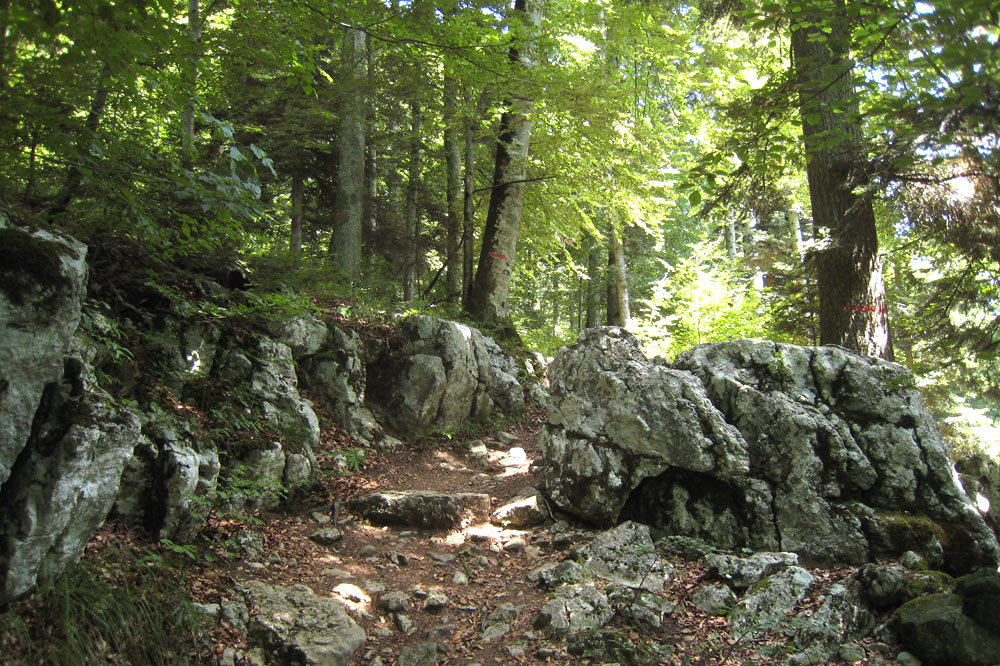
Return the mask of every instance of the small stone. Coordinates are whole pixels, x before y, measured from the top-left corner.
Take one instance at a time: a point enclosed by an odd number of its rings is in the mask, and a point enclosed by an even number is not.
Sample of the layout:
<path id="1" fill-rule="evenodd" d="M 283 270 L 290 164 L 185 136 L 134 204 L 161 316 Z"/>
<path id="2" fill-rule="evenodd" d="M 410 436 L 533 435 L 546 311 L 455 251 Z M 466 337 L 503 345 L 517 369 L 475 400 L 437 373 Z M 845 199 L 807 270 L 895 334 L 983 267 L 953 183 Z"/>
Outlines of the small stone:
<path id="1" fill-rule="evenodd" d="M 511 629 L 510 625 L 506 623 L 496 623 L 488 626 L 480 635 L 480 641 L 483 643 L 489 643 L 509 633 Z"/>
<path id="2" fill-rule="evenodd" d="M 395 616 L 395 622 L 398 629 L 405 634 L 411 633 L 415 627 L 413 621 L 411 620 L 405 615 L 401 613 L 397 613 Z"/>
<path id="3" fill-rule="evenodd" d="M 382 583 L 378 581 L 364 580 L 362 585 L 369 593 L 374 594 L 378 594 L 386 590 L 386 586 Z"/>
<path id="4" fill-rule="evenodd" d="M 358 557 L 363 558 L 367 558 L 375 556 L 377 553 L 377 548 L 374 546 L 369 544 L 362 547 L 358 552 Z"/>
<path id="5" fill-rule="evenodd" d="M 454 554 L 445 554 L 430 552 L 429 555 L 430 559 L 436 562 L 444 564 L 450 563 L 455 561 L 456 557 Z"/>
<path id="6" fill-rule="evenodd" d="M 282 560 L 281 555 L 275 552 L 273 552 L 268 555 L 268 562 L 271 564 L 281 564 Z"/>
<path id="7" fill-rule="evenodd" d="M 839 658 L 845 662 L 852 663 L 863 661 L 866 657 L 866 652 L 861 646 L 855 643 L 848 643 L 841 646 L 838 652 Z"/>
<path id="8" fill-rule="evenodd" d="M 219 662 L 219 666 L 235 666 L 236 662 L 236 651 L 231 647 L 227 647 L 223 649 L 223 654 Z"/>
<path id="9" fill-rule="evenodd" d="M 554 657 L 557 653 L 556 649 L 544 647 L 540 647 L 535 652 L 537 658 L 543 659 L 548 659 Z"/>
<path id="10" fill-rule="evenodd" d="M 577 535 L 570 533 L 560 533 L 553 537 L 551 543 L 553 548 L 560 550 L 570 549 L 577 540 Z"/>
<path id="11" fill-rule="evenodd" d="M 393 632 L 387 627 L 379 625 L 372 630 L 375 635 L 381 638 L 388 638 L 392 636 Z"/>
<path id="12" fill-rule="evenodd" d="M 395 550 L 391 550 L 386 553 L 387 559 L 392 563 L 398 566 L 403 567 L 409 565 L 409 559 L 406 555 Z"/>
<path id="13" fill-rule="evenodd" d="M 909 570 L 919 571 L 926 570 L 928 567 L 923 557 L 914 551 L 905 551 L 900 557 L 899 561 L 900 565 Z"/>
<path id="14" fill-rule="evenodd" d="M 542 554 L 542 549 L 536 546 L 530 545 L 524 549 L 526 557 L 530 559 L 535 559 L 539 558 Z"/>
<path id="15" fill-rule="evenodd" d="M 513 644 L 505 647 L 505 651 L 513 658 L 518 659 L 525 654 L 525 647 L 521 644 Z"/>
<path id="16" fill-rule="evenodd" d="M 327 514 L 316 511 L 311 513 L 310 516 L 312 520 L 320 524 L 329 524 L 333 518 Z"/>
<path id="17" fill-rule="evenodd" d="M 380 657 L 376 655 L 368 662 L 368 666 L 384 666 L 384 663 Z"/>
<path id="18" fill-rule="evenodd" d="M 468 577 L 464 573 L 460 571 L 455 571 L 452 579 L 452 583 L 456 585 L 468 585 L 469 581 Z"/>
<path id="19" fill-rule="evenodd" d="M 699 610 L 708 614 L 720 616 L 725 614 L 737 603 L 737 597 L 728 586 L 720 584 L 701 586 L 692 596 L 692 601 Z"/>
<path id="20" fill-rule="evenodd" d="M 503 432 L 498 432 L 493 435 L 494 439 L 502 444 L 510 445 L 518 441 L 518 438 L 514 435 L 509 433 Z"/>
<path id="21" fill-rule="evenodd" d="M 446 637 L 450 637 L 457 629 L 456 625 L 448 623 L 444 623 L 435 626 L 428 630 L 427 634 L 429 638 L 434 638 L 443 636 Z"/>
<path id="22" fill-rule="evenodd" d="M 450 600 L 444 593 L 438 590 L 436 590 L 429 593 L 422 605 L 423 610 L 430 612 L 436 612 L 450 605 Z"/>
<path id="23" fill-rule="evenodd" d="M 249 564 L 249 568 L 255 571 L 262 571 L 267 569 L 266 565 L 260 562 L 253 562 Z"/>
<path id="24" fill-rule="evenodd" d="M 429 594 L 428 590 L 419 585 L 418 585 L 411 589 L 410 593 L 417 599 L 425 599 Z"/>
<path id="25" fill-rule="evenodd" d="M 513 537 L 505 542 L 504 543 L 504 548 L 506 551 L 514 553 L 519 552 L 523 552 L 526 546 L 526 542 L 523 538 L 518 536 L 519 537 Z"/>
<path id="26" fill-rule="evenodd" d="M 475 562 L 479 567 L 484 568 L 490 565 L 490 560 L 485 555 L 481 555 L 476 558 Z"/>
<path id="27" fill-rule="evenodd" d="M 344 534 L 340 529 L 330 527 L 321 529 L 311 534 L 309 538 L 313 541 L 320 545 L 328 547 L 332 546 L 343 538 Z"/>
<path id="28" fill-rule="evenodd" d="M 343 583 L 336 586 L 332 589 L 332 593 L 343 598 L 356 603 L 366 602 L 370 602 L 370 598 L 368 594 L 358 586 L 348 583 Z"/>
<path id="29" fill-rule="evenodd" d="M 905 651 L 901 651 L 896 657 L 896 661 L 902 666 L 922 666 L 921 660 L 914 655 Z"/>
<path id="30" fill-rule="evenodd" d="M 499 544 L 495 543 L 491 543 L 489 547 L 490 552 L 495 554 L 499 554 L 501 551 Z"/>
<path id="31" fill-rule="evenodd" d="M 382 595 L 378 600 L 377 606 L 389 612 L 398 612 L 407 610 L 410 605 L 410 600 L 407 594 L 401 591 L 393 591 Z"/>
<path id="32" fill-rule="evenodd" d="M 286 565 L 290 568 L 296 567 L 298 564 L 298 562 L 296 558 L 290 558 L 286 561 Z"/>
<path id="33" fill-rule="evenodd" d="M 350 579 L 353 578 L 353 574 L 345 570 L 337 568 L 327 568 L 322 570 L 322 574 L 329 577 Z"/>
<path id="34" fill-rule="evenodd" d="M 486 625 L 501 623 L 507 623 L 514 622 L 518 617 L 520 610 L 518 607 L 510 603 L 503 603 L 498 606 L 486 617 Z"/>

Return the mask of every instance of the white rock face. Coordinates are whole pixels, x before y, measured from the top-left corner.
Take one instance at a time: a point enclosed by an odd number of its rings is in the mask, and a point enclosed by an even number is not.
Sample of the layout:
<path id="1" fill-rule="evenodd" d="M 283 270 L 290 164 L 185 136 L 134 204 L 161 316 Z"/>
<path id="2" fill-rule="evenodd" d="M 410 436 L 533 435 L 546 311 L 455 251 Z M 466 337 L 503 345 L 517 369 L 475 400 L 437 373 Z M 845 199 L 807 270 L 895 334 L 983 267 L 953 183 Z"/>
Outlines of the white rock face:
<path id="1" fill-rule="evenodd" d="M 80 320 L 81 303 L 86 291 L 87 274 L 86 247 L 76 240 L 58 237 L 41 230 L 29 232 L 11 228 L 0 230 L 0 366 L 0 487 L 6 482 L 17 457 L 27 443 L 45 385 L 60 381 L 64 373 L 64 358 Z"/>
<path id="2" fill-rule="evenodd" d="M 586 330 L 577 343 L 561 351 L 550 368 L 551 388 L 548 422 L 541 435 L 547 491 L 558 508 L 603 526 L 630 518 L 666 532 L 700 538 L 724 547 L 797 553 L 805 562 L 859 564 L 912 549 L 922 551 L 956 572 L 998 563 L 997 540 L 962 491 L 935 422 L 922 403 L 909 371 L 897 364 L 859 356 L 839 347 L 806 347 L 750 340 L 701 345 L 680 355 L 672 366 L 643 357 L 635 337 L 614 327 Z"/>

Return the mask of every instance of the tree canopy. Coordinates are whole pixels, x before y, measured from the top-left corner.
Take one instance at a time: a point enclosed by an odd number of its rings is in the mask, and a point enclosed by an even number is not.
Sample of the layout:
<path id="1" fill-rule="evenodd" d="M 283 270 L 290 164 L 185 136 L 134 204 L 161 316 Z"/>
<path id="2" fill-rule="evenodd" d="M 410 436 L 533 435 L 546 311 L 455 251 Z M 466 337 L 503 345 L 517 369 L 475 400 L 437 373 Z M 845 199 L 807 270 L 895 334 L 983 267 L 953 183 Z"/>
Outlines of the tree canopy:
<path id="1" fill-rule="evenodd" d="M 328 290 L 364 309 L 430 309 L 455 318 L 471 314 L 550 352 L 596 322 L 622 322 L 664 355 L 712 339 L 752 336 L 806 343 L 835 342 L 904 362 L 924 377 L 944 413 L 962 406 L 995 419 L 1000 399 L 1000 180 L 1000 35 L 997 8 L 986 0 L 879 0 L 863 4 L 832 0 L 706 0 L 695 4 L 666 0 L 408 0 L 274 2 L 270 0 L 0 1 L 0 220 L 57 226 L 92 242 L 125 236 L 180 264 L 244 262 L 260 280 L 279 279 L 294 289 Z M 831 297 L 852 275 L 859 289 Z"/>

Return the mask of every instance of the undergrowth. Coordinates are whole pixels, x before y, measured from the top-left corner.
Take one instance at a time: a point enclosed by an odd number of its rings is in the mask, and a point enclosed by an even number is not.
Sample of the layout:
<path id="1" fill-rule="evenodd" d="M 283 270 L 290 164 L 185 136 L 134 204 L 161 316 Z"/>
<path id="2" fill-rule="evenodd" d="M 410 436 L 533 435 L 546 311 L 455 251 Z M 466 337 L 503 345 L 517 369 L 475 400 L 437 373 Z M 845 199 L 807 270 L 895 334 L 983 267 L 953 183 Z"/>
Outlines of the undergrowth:
<path id="1" fill-rule="evenodd" d="M 14 602 L 0 616 L 0 655 L 5 666 L 71 666 L 109 665 L 191 666 L 214 664 L 211 643 L 202 616 L 185 596 L 179 574 L 168 568 L 141 562 L 132 554 L 113 544 L 108 544 L 98 552 L 80 562 L 57 580 L 42 585 L 38 591 Z"/>

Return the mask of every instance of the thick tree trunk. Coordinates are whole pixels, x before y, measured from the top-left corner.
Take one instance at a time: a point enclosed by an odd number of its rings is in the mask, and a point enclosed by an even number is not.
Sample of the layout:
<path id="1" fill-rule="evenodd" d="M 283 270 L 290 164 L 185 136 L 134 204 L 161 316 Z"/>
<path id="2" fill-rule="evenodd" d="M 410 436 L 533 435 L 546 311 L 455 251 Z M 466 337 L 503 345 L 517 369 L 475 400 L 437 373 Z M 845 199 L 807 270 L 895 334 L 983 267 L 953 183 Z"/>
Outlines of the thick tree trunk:
<path id="1" fill-rule="evenodd" d="M 870 197 L 856 194 L 856 188 L 864 184 L 865 157 L 860 136 L 860 121 L 849 52 L 848 18 L 837 11 L 843 6 L 838 5 L 822 25 L 833 32 L 823 32 L 818 25 L 804 25 L 792 33 L 792 49 L 798 85 L 803 132 L 807 153 L 807 172 L 813 218 L 818 227 L 828 230 L 830 245 L 815 254 L 819 297 L 820 343 L 840 345 L 866 355 L 885 358 L 892 358 L 881 258 L 879 254 L 874 213 Z"/>
<path id="2" fill-rule="evenodd" d="M 360 93 L 366 77 L 365 73 L 367 57 L 366 34 L 360 30 L 350 28 L 345 36 L 342 53 L 347 72 L 345 86 L 349 92 L 342 96 L 340 127 L 338 133 L 339 155 L 338 182 L 336 202 L 334 210 L 334 226 L 329 249 L 342 276 L 352 283 L 359 279 L 362 230 L 365 152 L 365 107 L 364 98 Z"/>
<path id="3" fill-rule="evenodd" d="M 448 60 L 446 57 L 443 91 L 443 118 L 444 128 L 443 139 L 446 167 L 446 205 L 447 209 L 446 226 L 446 299 L 451 302 L 460 302 L 462 294 L 462 278 L 463 262 L 460 250 L 462 203 L 460 196 L 461 166 L 461 148 L 459 144 L 461 135 L 460 120 L 457 111 L 458 84 L 448 71 Z"/>
<path id="4" fill-rule="evenodd" d="M 525 95 L 512 94 L 501 120 L 491 195 L 478 266 L 469 304 L 469 312 L 479 321 L 507 321 L 510 315 L 509 290 L 520 228 L 531 127 L 530 114 L 533 108 L 533 101 Z M 528 23 L 538 28 L 541 22 L 542 0 L 515 0 L 515 12 L 522 13 Z M 510 59 L 526 68 L 532 67 L 529 44 L 510 49 Z"/>
<path id="5" fill-rule="evenodd" d="M 297 254 L 301 252 L 302 246 L 302 229 L 304 194 L 304 176 L 297 172 L 292 174 L 292 182 L 291 201 L 292 205 L 291 216 L 291 227 L 290 250 Z"/>
<path id="6" fill-rule="evenodd" d="M 462 299 L 463 307 L 469 310 L 469 305 L 474 277 L 474 268 L 475 250 L 474 246 L 475 220 L 474 196 L 475 186 L 474 170 L 475 166 L 475 136 L 477 119 L 472 114 L 472 96 L 470 87 L 465 90 L 465 106 L 467 115 L 465 119 L 464 134 L 463 210 L 463 258 Z"/>
<path id="7" fill-rule="evenodd" d="M 420 154 L 421 140 L 420 134 L 422 121 L 420 107 L 415 101 L 411 106 L 411 124 L 410 149 L 405 209 L 404 264 L 404 301 L 412 301 L 416 296 L 416 277 L 418 232 L 417 195 L 419 184 Z"/>
<path id="8" fill-rule="evenodd" d="M 195 155 L 195 116 L 197 104 L 197 94 L 198 72 L 203 24 L 200 14 L 200 0 L 188 0 L 188 34 L 190 52 L 187 57 L 188 75 L 187 84 L 188 88 L 181 130 L 182 151 L 181 162 L 184 169 L 190 169 L 193 164 Z"/>

